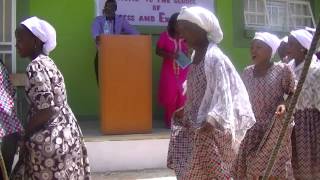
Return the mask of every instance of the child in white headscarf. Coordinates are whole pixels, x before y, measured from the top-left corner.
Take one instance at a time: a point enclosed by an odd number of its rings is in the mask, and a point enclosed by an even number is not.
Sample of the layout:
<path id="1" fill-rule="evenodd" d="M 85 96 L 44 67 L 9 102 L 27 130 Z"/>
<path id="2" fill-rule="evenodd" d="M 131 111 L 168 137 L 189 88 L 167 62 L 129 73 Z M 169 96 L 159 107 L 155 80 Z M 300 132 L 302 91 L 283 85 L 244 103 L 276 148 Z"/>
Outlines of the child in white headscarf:
<path id="1" fill-rule="evenodd" d="M 22 150 L 19 155 L 19 160 L 13 173 L 13 179 L 90 179 L 90 171 L 87 152 L 81 131 L 76 119 L 71 109 L 68 104 L 64 80 L 63 76 L 54 62 L 48 55 L 56 46 L 56 31 L 49 23 L 36 17 L 31 17 L 20 24 L 16 30 L 17 50 L 21 57 L 25 57 L 31 60 L 27 67 L 26 71 L 28 82 L 25 88 L 28 99 L 30 103 L 30 108 L 22 144 Z"/>
<path id="2" fill-rule="evenodd" d="M 248 129 L 254 124 L 255 120 L 251 107 L 246 89 L 240 77 L 228 57 L 224 55 L 217 45 L 223 38 L 223 34 L 218 21 L 214 14 L 206 9 L 199 7 L 183 7 L 178 18 L 178 31 L 194 51 L 192 58 L 192 64 L 190 65 L 187 80 L 187 99 L 183 115 L 175 116 L 172 129 L 172 133 L 170 141 L 168 159 L 168 167 L 174 169 L 178 179 L 189 180 L 216 179 L 231 179 L 230 169 L 238 146 Z"/>
<path id="3" fill-rule="evenodd" d="M 294 115 L 295 125 L 292 135 L 292 163 L 294 175 L 296 179 L 320 179 L 320 145 L 319 141 L 320 137 L 320 82 L 319 84 L 320 76 L 320 64 L 315 56 L 313 56 L 306 80 L 305 81 L 297 103 Z M 310 47 L 313 36 L 312 33 L 304 29 L 298 29 L 300 30 L 291 31 L 288 41 L 288 56 L 293 60 L 289 63 L 295 74 L 296 83 L 297 83 L 303 70 L 305 56 Z"/>
<path id="4" fill-rule="evenodd" d="M 288 40 L 288 36 L 286 36 L 282 38 L 281 41 L 281 42 L 277 50 L 277 52 L 281 61 L 281 62 L 286 63 L 287 63 L 291 60 L 288 59 L 287 52 Z"/>
<path id="5" fill-rule="evenodd" d="M 265 32 L 257 32 L 254 37 L 251 44 L 251 56 L 254 65 L 248 66 L 244 71 L 242 75 L 243 81 L 247 89 L 257 122 L 254 125 L 247 133 L 240 147 L 238 157 L 234 166 L 234 170 L 233 174 L 236 179 L 257 179 L 263 176 L 266 168 L 273 148 L 282 127 L 282 121 L 285 111 L 284 96 L 293 94 L 295 84 L 294 80 L 294 76 L 289 66 L 283 63 L 275 63 L 270 61 L 277 51 L 280 41 L 278 37 L 272 34 Z M 291 146 L 290 137 L 293 124 L 291 124 L 275 163 L 272 169 L 271 176 L 275 178 L 285 179 L 292 178 L 291 155 Z"/>

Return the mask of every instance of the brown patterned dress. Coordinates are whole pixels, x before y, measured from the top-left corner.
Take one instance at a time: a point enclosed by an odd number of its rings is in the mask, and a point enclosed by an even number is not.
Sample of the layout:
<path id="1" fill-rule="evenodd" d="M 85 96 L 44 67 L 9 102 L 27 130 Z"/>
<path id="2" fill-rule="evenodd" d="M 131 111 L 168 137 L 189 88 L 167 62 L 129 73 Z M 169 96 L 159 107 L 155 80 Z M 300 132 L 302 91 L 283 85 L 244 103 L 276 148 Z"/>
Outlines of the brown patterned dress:
<path id="1" fill-rule="evenodd" d="M 238 144 L 243 138 L 247 130 L 254 124 L 255 120 L 251 107 L 246 89 L 239 75 L 230 60 L 223 53 L 216 44 L 210 43 L 206 51 L 205 59 L 197 64 L 190 65 L 187 80 L 187 92 L 186 90 L 187 100 L 184 109 L 184 115 L 182 119 L 175 119 L 173 122 L 172 133 L 169 146 L 168 161 L 168 167 L 174 169 L 179 180 L 201 180 L 224 179 L 230 179 L 231 164 L 234 159 Z M 199 131 L 198 129 L 203 122 L 207 122 L 215 126 L 210 131 Z"/>
<path id="2" fill-rule="evenodd" d="M 295 124 L 292 134 L 292 161 L 293 171 L 295 179 L 320 179 L 320 82 L 319 84 L 320 76 L 320 63 L 314 55 L 311 64 L 309 68 L 308 75 L 305 81 L 296 106 L 296 110 L 294 114 Z M 295 60 L 292 60 L 289 64 L 295 73 L 296 83 L 299 79 L 304 65 L 304 63 L 302 63 L 297 66 L 295 64 Z"/>
<path id="3" fill-rule="evenodd" d="M 242 179 L 263 176 L 272 150 L 276 142 L 282 127 L 282 121 L 274 118 L 274 114 L 278 105 L 280 105 L 284 100 L 284 96 L 294 92 L 294 77 L 293 73 L 288 66 L 282 63 L 276 63 L 271 66 L 265 76 L 261 77 L 254 77 L 254 66 L 250 66 L 243 71 L 243 80 L 247 88 L 252 106 L 257 122 L 251 129 L 250 128 L 240 146 L 238 157 L 234 165 L 234 176 L 238 179 Z M 291 155 L 291 146 L 290 137 L 293 124 L 291 124 L 272 170 L 271 176 L 284 179 L 287 178 L 292 178 Z"/>
<path id="4" fill-rule="evenodd" d="M 54 63 L 48 56 L 40 55 L 30 63 L 27 68 L 27 74 L 29 82 L 26 87 L 26 91 L 31 107 L 29 114 L 29 118 L 33 116 L 38 110 L 45 109 L 54 106 L 58 107 L 60 110 L 58 117 L 51 121 L 49 121 L 38 131 L 31 136 L 25 143 L 25 149 L 20 156 L 21 160 L 18 164 L 13 175 L 13 179 L 29 179 L 50 180 L 54 179 L 65 180 L 73 180 L 90 179 L 90 170 L 86 147 L 85 146 L 82 133 L 76 119 L 67 102 L 67 98 L 64 80 L 63 76 Z"/>
<path id="5" fill-rule="evenodd" d="M 168 159 L 168 167 L 175 170 L 178 179 L 185 180 L 207 180 L 216 178 L 221 179 L 229 179 L 230 177 L 229 171 L 230 167 L 231 155 L 227 153 L 232 152 L 231 147 L 231 134 L 226 134 L 217 130 L 213 132 L 203 133 L 196 132 L 196 128 L 200 126 L 199 122 L 196 122 L 199 109 L 204 96 L 207 84 L 204 67 L 204 61 L 201 61 L 198 65 L 192 64 L 190 67 L 187 79 L 187 102 L 184 111 L 184 116 L 182 120 L 177 120 L 173 121 L 172 132 L 169 148 Z M 224 163 L 224 159 L 228 160 L 229 164 Z M 228 154 L 223 154 L 220 152 L 225 152 Z"/>

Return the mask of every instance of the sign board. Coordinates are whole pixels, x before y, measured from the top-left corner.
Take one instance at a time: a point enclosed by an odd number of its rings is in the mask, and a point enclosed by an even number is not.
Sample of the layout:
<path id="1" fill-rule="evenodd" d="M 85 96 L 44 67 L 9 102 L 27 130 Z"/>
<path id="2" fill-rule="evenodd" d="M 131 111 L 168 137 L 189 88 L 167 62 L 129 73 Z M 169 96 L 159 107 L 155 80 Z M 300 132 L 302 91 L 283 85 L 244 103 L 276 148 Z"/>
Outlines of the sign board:
<path id="1" fill-rule="evenodd" d="M 181 7 L 186 6 L 188 7 L 193 6 L 200 6 L 206 8 L 213 12 L 214 8 L 214 0 L 117 0 L 118 8 L 116 14 L 124 16 L 130 24 L 134 25 L 153 26 L 166 26 L 169 19 L 172 14 L 180 11 Z M 102 15 L 103 7 L 104 9 L 105 0 L 95 0 L 96 4 L 96 15 Z"/>

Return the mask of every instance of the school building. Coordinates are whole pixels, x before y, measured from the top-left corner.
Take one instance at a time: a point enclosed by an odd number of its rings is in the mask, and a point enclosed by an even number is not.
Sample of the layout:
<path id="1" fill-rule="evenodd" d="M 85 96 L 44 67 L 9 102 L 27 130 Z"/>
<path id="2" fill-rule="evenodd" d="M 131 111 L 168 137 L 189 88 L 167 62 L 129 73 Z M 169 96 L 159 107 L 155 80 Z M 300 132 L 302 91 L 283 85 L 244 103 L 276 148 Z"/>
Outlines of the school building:
<path id="1" fill-rule="evenodd" d="M 91 36 L 91 24 L 95 16 L 95 11 L 96 1 L 92 0 L 83 0 L 79 1 L 69 0 L 59 1 L 39 0 L 0 0 L 0 6 L 2 17 L 0 20 L 1 33 L 0 34 L 0 58 L 4 59 L 13 72 L 23 73 L 28 62 L 19 58 L 15 51 L 14 34 L 14 29 L 18 23 L 27 17 L 32 16 L 38 16 L 53 24 L 57 32 L 57 39 L 58 45 L 51 55 L 62 71 L 64 75 L 67 87 L 69 102 L 75 114 L 81 119 L 98 119 L 99 111 L 99 96 L 94 74 L 93 61 L 96 51 L 94 42 Z M 220 46 L 224 52 L 228 55 L 239 71 L 250 63 L 249 51 L 250 39 L 255 31 L 260 30 L 272 31 L 276 33 L 280 36 L 286 34 L 290 29 L 302 26 L 313 26 L 316 22 L 319 16 L 320 8 L 320 0 L 315 0 L 217 0 L 213 1 L 215 13 L 219 20 L 224 33 L 224 38 Z M 140 33 L 152 36 L 153 50 L 152 63 L 153 81 L 152 85 L 153 91 L 153 120 L 160 120 L 162 117 L 162 113 L 156 102 L 157 89 L 161 63 L 161 59 L 155 53 L 155 44 L 161 32 L 165 30 L 165 26 L 136 26 Z"/>
<path id="2" fill-rule="evenodd" d="M 46 20 L 52 24 L 56 29 L 57 33 L 57 47 L 50 55 L 54 60 L 62 72 L 64 76 L 68 94 L 68 101 L 72 109 L 79 121 L 91 121 L 97 123 L 99 120 L 99 90 L 96 82 L 94 70 L 94 58 L 96 53 L 96 49 L 94 41 L 91 36 L 91 24 L 97 13 L 96 10 L 98 0 L 0 0 L 0 58 L 4 60 L 12 73 L 24 73 L 28 60 L 19 58 L 16 53 L 14 33 L 15 29 L 19 22 L 30 16 L 37 16 Z M 239 72 L 250 63 L 250 41 L 255 31 L 268 31 L 273 32 L 281 37 L 287 34 L 293 29 L 307 26 L 314 27 L 319 19 L 320 11 L 320 0 L 213 0 L 212 7 L 207 7 L 213 10 L 219 20 L 224 34 L 224 38 L 219 46 L 235 65 Z M 150 35 L 152 40 L 152 67 L 152 118 L 153 124 L 162 126 L 163 113 L 157 102 L 157 93 L 161 62 L 161 58 L 155 54 L 155 45 L 159 37 L 159 34 L 165 30 L 166 26 L 137 25 L 136 27 L 142 35 Z M 20 116 L 24 118 L 27 111 L 27 103 L 24 97 L 23 86 L 18 87 L 18 109 Z M 201 0 L 171 0 L 177 4 L 192 4 L 203 1 Z M 136 2 L 140 0 L 119 0 L 118 1 Z M 142 20 L 152 20 L 152 17 L 142 17 Z M 128 16 L 128 20 L 132 19 L 132 16 Z M 136 10 L 132 9 L 132 11 L 140 11 L 140 9 Z M 161 19 L 165 22 L 165 16 Z M 135 48 L 133 47 L 122 47 L 125 48 Z"/>

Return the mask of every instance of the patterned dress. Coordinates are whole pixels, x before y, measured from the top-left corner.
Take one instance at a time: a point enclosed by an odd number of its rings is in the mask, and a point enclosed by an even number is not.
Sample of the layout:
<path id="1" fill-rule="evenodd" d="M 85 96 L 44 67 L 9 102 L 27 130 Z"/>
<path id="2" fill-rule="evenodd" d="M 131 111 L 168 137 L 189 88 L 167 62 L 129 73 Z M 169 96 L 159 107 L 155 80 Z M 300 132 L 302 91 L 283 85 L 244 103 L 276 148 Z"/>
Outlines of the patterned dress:
<path id="1" fill-rule="evenodd" d="M 7 135 L 22 131 L 22 127 L 21 123 L 17 117 L 17 115 L 14 102 L 15 95 L 15 91 L 9 79 L 9 74 L 7 70 L 2 62 L 0 62 L 0 139 Z"/>
<path id="2" fill-rule="evenodd" d="M 187 79 L 188 82 L 187 87 L 188 85 L 187 99 L 185 108 L 184 119 L 186 120 L 180 121 L 176 119 L 172 122 L 172 127 L 171 140 L 169 145 L 168 162 L 168 167 L 175 170 L 176 174 L 178 178 L 182 176 L 184 169 L 187 164 L 188 158 L 191 155 L 193 139 L 195 132 L 195 130 L 189 126 L 195 123 L 193 119 L 196 119 L 197 113 L 199 108 L 205 91 L 206 85 L 206 80 L 204 72 L 204 65 L 203 61 L 197 65 L 191 64 L 189 67 L 189 71 Z M 191 122 L 187 122 L 188 119 Z"/>
<path id="3" fill-rule="evenodd" d="M 243 124 L 237 124 L 244 132 L 253 125 L 254 119 L 246 90 L 239 76 L 229 60 L 220 50 L 216 45 L 210 43 L 205 59 L 198 64 L 193 64 L 189 66 L 189 70 L 187 78 L 187 97 L 186 104 L 184 108 L 184 115 L 182 119 L 175 119 L 173 122 L 172 132 L 169 146 L 168 159 L 168 167 L 175 170 L 178 180 L 200 180 L 223 179 L 230 179 L 231 163 L 235 157 L 235 150 L 233 148 L 232 123 L 236 122 L 229 119 L 239 118 Z M 209 117 L 214 118 L 224 128 L 221 130 L 217 129 L 207 132 L 200 132 L 197 130 L 202 122 L 207 121 L 210 123 Z M 245 105 L 240 106 L 240 101 L 244 102 Z M 230 116 L 236 114 L 236 116 Z"/>
<path id="4" fill-rule="evenodd" d="M 253 109 L 257 122 L 251 129 L 249 129 L 240 147 L 238 157 L 234 166 L 234 174 L 237 179 L 245 179 L 254 176 L 256 177 L 263 176 L 272 150 L 282 127 L 282 121 L 274 118 L 274 114 L 276 111 L 277 106 L 284 102 L 284 96 L 290 93 L 292 94 L 294 89 L 294 77 L 293 73 L 288 66 L 282 63 L 276 63 L 271 66 L 265 76 L 261 77 L 254 77 L 254 66 L 250 66 L 243 71 L 243 80 L 247 88 Z M 287 133 L 284 141 L 270 176 L 282 178 L 292 178 L 291 155 L 291 148 L 290 137 L 293 124 L 291 124 Z"/>
<path id="5" fill-rule="evenodd" d="M 203 60 L 198 65 L 192 64 L 190 68 L 187 80 L 187 87 L 188 91 L 187 96 L 187 100 L 183 122 L 187 122 L 190 124 L 182 124 L 174 120 L 172 137 L 174 140 L 170 142 L 169 155 L 173 155 L 169 159 L 168 167 L 175 169 L 178 179 L 187 179 L 202 180 L 216 178 L 228 179 L 230 176 L 228 167 L 216 165 L 223 163 L 219 153 L 223 148 L 227 148 L 231 153 L 231 135 L 224 134 L 217 131 L 204 134 L 196 132 L 196 128 L 201 125 L 196 121 L 198 113 L 206 88 L 206 80 Z M 176 147 L 177 151 L 171 148 Z"/>
<path id="6" fill-rule="evenodd" d="M 311 63 L 309 70 L 308 75 L 304 83 L 303 88 L 300 94 L 294 115 L 295 122 L 295 126 L 292 133 L 292 160 L 293 172 L 296 179 L 320 179 L 320 85 L 319 81 L 320 77 L 320 62 L 314 57 Z M 296 66 L 293 59 L 289 64 L 295 72 L 296 84 L 299 79 L 301 74 L 304 63 L 299 64 L 301 65 Z"/>
<path id="7" fill-rule="evenodd" d="M 45 109 L 54 106 L 60 108 L 59 115 L 53 120 L 48 122 L 38 131 L 31 136 L 25 143 L 25 149 L 20 155 L 20 161 L 14 171 L 13 179 L 34 179 L 49 180 L 53 179 L 66 180 L 71 180 L 90 179 L 90 171 L 86 147 L 85 146 L 82 133 L 76 119 L 67 102 L 67 98 L 64 80 L 63 76 L 54 63 L 48 56 L 40 55 L 30 63 L 27 68 L 27 74 L 29 82 L 25 89 L 31 105 L 31 109 L 29 113 L 29 118 L 33 116 L 38 110 Z"/>

